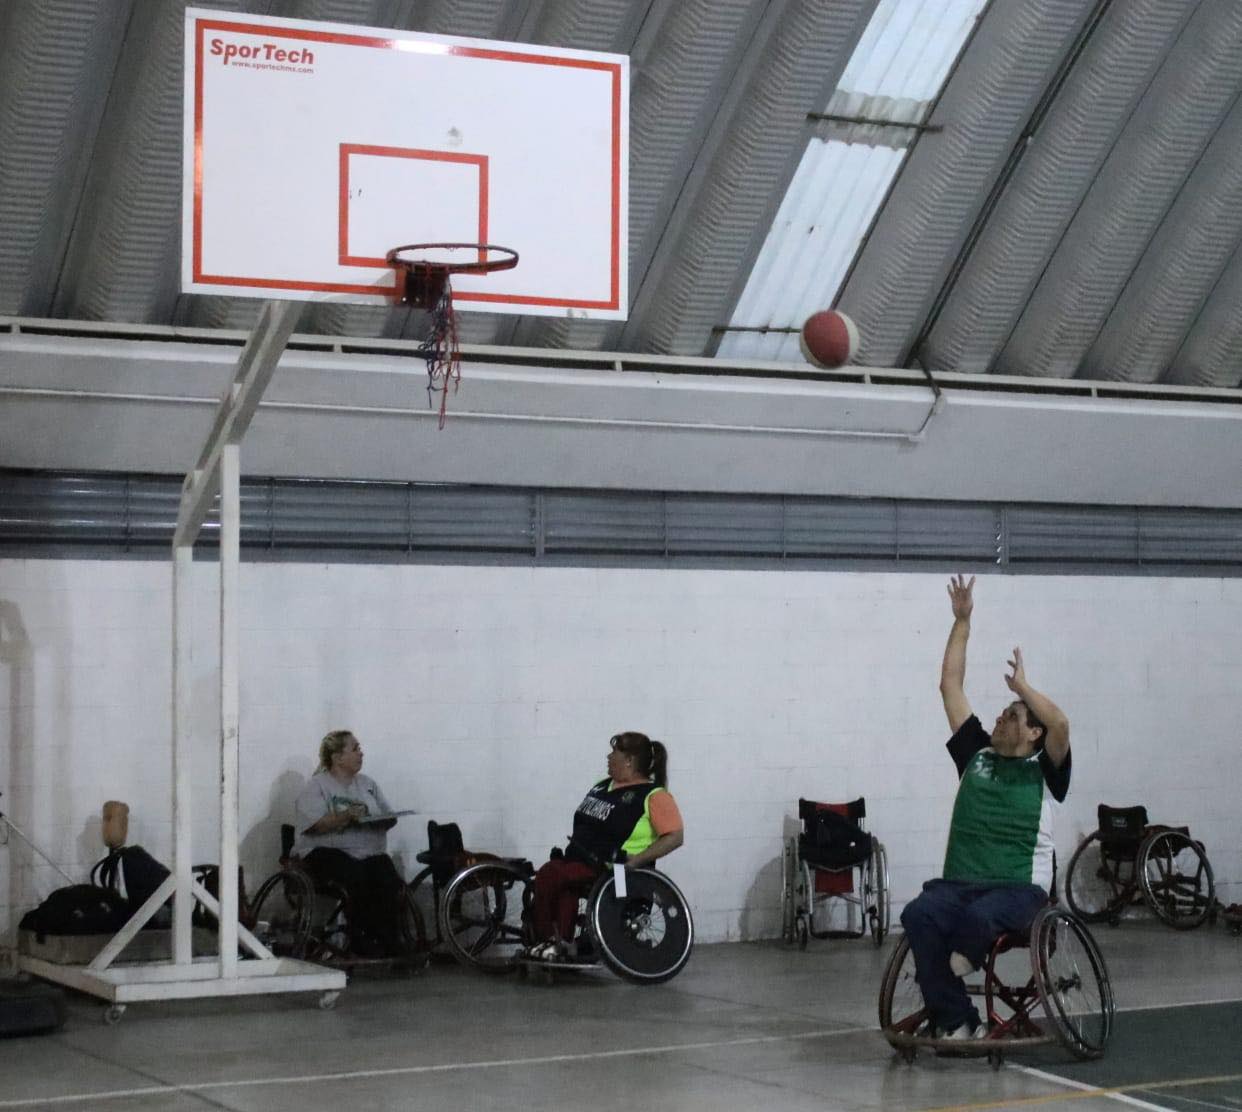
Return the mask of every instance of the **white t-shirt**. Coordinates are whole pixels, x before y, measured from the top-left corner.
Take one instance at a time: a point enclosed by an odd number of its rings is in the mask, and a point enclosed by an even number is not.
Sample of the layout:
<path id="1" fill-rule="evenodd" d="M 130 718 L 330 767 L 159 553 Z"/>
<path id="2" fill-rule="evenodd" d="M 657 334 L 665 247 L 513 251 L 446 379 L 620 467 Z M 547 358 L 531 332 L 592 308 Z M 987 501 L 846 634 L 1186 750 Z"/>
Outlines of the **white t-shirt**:
<path id="1" fill-rule="evenodd" d="M 305 833 L 306 829 L 327 815 L 347 811 L 353 804 L 361 804 L 370 816 L 389 813 L 393 810 L 373 779 L 359 772 L 347 786 L 325 771 L 320 771 L 313 776 L 300 793 L 295 804 L 295 855 L 304 856 L 319 847 L 339 849 L 358 859 L 386 852 L 386 830 L 378 826 L 353 824 L 337 832 L 309 835 Z"/>

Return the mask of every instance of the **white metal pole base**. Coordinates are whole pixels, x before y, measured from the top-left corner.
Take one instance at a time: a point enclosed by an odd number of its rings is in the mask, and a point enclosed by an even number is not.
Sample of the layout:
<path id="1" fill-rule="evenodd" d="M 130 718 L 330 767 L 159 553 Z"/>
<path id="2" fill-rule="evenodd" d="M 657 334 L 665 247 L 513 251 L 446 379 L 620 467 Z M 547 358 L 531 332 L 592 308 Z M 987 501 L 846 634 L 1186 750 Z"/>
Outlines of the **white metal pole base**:
<path id="1" fill-rule="evenodd" d="M 163 963 L 121 963 L 96 971 L 87 966 L 63 965 L 28 955 L 18 955 L 20 970 L 116 1004 L 146 1001 L 301 992 L 337 993 L 346 988 L 347 976 L 343 971 L 326 969 L 314 963 L 286 958 L 238 961 L 233 976 L 223 976 L 218 956 L 199 958 L 189 964 Z"/>
<path id="2" fill-rule="evenodd" d="M 58 964 L 30 955 L 18 955 L 21 970 L 96 996 L 121 1009 L 128 1002 L 317 991 L 329 1002 L 347 985 L 346 973 L 302 961 L 274 956 L 238 919 L 237 836 L 238 718 L 238 613 L 240 444 L 290 336 L 301 307 L 294 302 L 267 302 L 243 352 L 197 464 L 185 478 L 173 548 L 173 679 L 172 702 L 174 786 L 173 810 L 175 869 L 87 966 Z M 191 875 L 190 762 L 189 714 L 191 641 L 189 584 L 193 544 L 218 490 L 221 504 L 221 792 L 220 899 L 213 898 Z M 112 964 L 171 896 L 174 902 L 171 961 Z M 191 950 L 191 909 L 196 901 L 217 917 L 218 955 L 194 959 Z M 239 944 L 251 957 L 238 960 Z"/>

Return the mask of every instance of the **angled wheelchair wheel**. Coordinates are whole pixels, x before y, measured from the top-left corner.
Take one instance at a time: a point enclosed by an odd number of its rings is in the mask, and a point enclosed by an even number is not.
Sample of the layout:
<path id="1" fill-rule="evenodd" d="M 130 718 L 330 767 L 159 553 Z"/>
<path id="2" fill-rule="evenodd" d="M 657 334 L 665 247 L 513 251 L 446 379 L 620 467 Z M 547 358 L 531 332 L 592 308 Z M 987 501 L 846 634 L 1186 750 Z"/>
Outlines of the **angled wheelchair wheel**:
<path id="1" fill-rule="evenodd" d="M 1094 1059 L 1102 1056 L 1110 1036 L 1114 1017 L 1114 1003 L 1110 980 L 1104 958 L 1086 926 L 1063 908 L 1051 907 L 1040 911 L 1031 927 L 1031 960 L 1040 1001 L 1058 1039 L 1071 1054 L 1080 1059 Z"/>
<path id="2" fill-rule="evenodd" d="M 251 905 L 248 926 L 276 957 L 306 958 L 311 932 L 314 907 L 314 890 L 309 877 L 299 869 L 290 868 L 277 872 L 267 878 L 256 893 Z"/>
<path id="3" fill-rule="evenodd" d="M 413 965 L 420 967 L 427 963 L 431 946 L 428 937 L 424 918 L 422 912 L 415 899 L 413 887 L 409 885 L 402 887 L 398 902 L 398 937 L 403 951 L 402 958 Z"/>
<path id="4" fill-rule="evenodd" d="M 458 962 L 490 973 L 508 973 L 515 969 L 526 939 L 524 933 L 524 911 L 527 900 L 527 890 L 533 881 L 528 874 L 504 861 L 490 861 L 473 864 L 452 878 L 442 894 L 439 911 L 441 935 Z"/>
<path id="5" fill-rule="evenodd" d="M 1066 899 L 1071 909 L 1082 921 L 1090 923 L 1103 922 L 1117 917 L 1130 901 L 1134 890 L 1133 879 L 1121 877 L 1122 863 L 1103 855 L 1099 835 L 1097 830 L 1081 843 L 1069 862 L 1064 885 Z"/>
<path id="6" fill-rule="evenodd" d="M 878 840 L 873 840 L 872 854 L 864 869 L 864 910 L 874 945 L 880 947 L 889 931 L 890 910 L 889 878 L 886 849 Z"/>
<path id="7" fill-rule="evenodd" d="M 683 968 L 690 955 L 693 944 L 693 921 L 688 903 L 679 889 L 669 878 L 654 870 L 639 868 L 625 874 L 626 896 L 617 896 L 615 877 L 610 869 L 597 880 L 588 899 L 588 921 L 593 940 L 603 961 L 617 975 L 638 984 L 654 984 L 669 980 Z"/>
<path id="8" fill-rule="evenodd" d="M 795 938 L 796 904 L 796 890 L 795 877 L 799 867 L 796 838 L 787 838 L 784 843 L 782 857 L 782 941 L 788 944 L 793 942 Z"/>
<path id="9" fill-rule="evenodd" d="M 1200 845 L 1182 832 L 1169 830 L 1152 834 L 1140 849 L 1138 870 L 1141 889 L 1146 903 L 1161 920 L 1173 928 L 1181 930 L 1193 929 L 1203 923 L 1213 908 L 1215 899 L 1214 879 L 1211 867 Z"/>
<path id="10" fill-rule="evenodd" d="M 929 1015 L 915 976 L 915 964 L 908 938 L 902 936 L 887 964 L 882 980 L 879 1001 L 879 1021 L 882 1032 L 891 1044 L 904 1054 L 909 1046 L 893 1039 L 907 1039 L 927 1033 Z"/>

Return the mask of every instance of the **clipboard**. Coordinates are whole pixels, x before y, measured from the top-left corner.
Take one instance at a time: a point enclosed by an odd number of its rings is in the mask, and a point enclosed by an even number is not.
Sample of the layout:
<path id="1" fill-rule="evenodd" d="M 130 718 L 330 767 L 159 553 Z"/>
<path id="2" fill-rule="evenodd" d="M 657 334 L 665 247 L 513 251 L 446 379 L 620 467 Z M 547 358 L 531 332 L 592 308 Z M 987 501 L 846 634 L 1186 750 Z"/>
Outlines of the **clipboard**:
<path id="1" fill-rule="evenodd" d="M 356 820 L 355 825 L 372 825 L 405 816 L 417 814 L 418 812 L 413 809 L 403 809 L 375 815 L 369 815 L 364 818 Z"/>

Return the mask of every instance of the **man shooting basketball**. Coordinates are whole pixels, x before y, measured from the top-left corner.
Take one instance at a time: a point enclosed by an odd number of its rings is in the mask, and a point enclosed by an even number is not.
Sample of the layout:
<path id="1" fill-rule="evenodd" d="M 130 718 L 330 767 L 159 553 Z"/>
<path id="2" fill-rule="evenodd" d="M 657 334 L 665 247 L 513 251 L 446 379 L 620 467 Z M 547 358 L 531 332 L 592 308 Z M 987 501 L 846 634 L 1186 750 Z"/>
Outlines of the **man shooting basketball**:
<path id="1" fill-rule="evenodd" d="M 1058 706 L 1027 682 L 1021 651 L 1015 647 L 1005 683 L 1017 697 L 998 717 L 990 736 L 974 714 L 963 690 L 975 578 L 953 577 L 948 587 L 954 621 L 944 653 L 940 684 L 942 700 L 953 734 L 947 746 L 960 775 L 941 878 L 926 882 L 921 894 L 904 909 L 901 918 L 915 958 L 916 976 L 937 1037 L 957 1040 L 985 1034 L 961 978 L 984 963 L 992 944 L 1003 931 L 1025 931 L 1046 901 L 1053 876 L 1052 801 L 1063 802 L 1068 790 L 1071 768 L 1068 719 Z"/>

